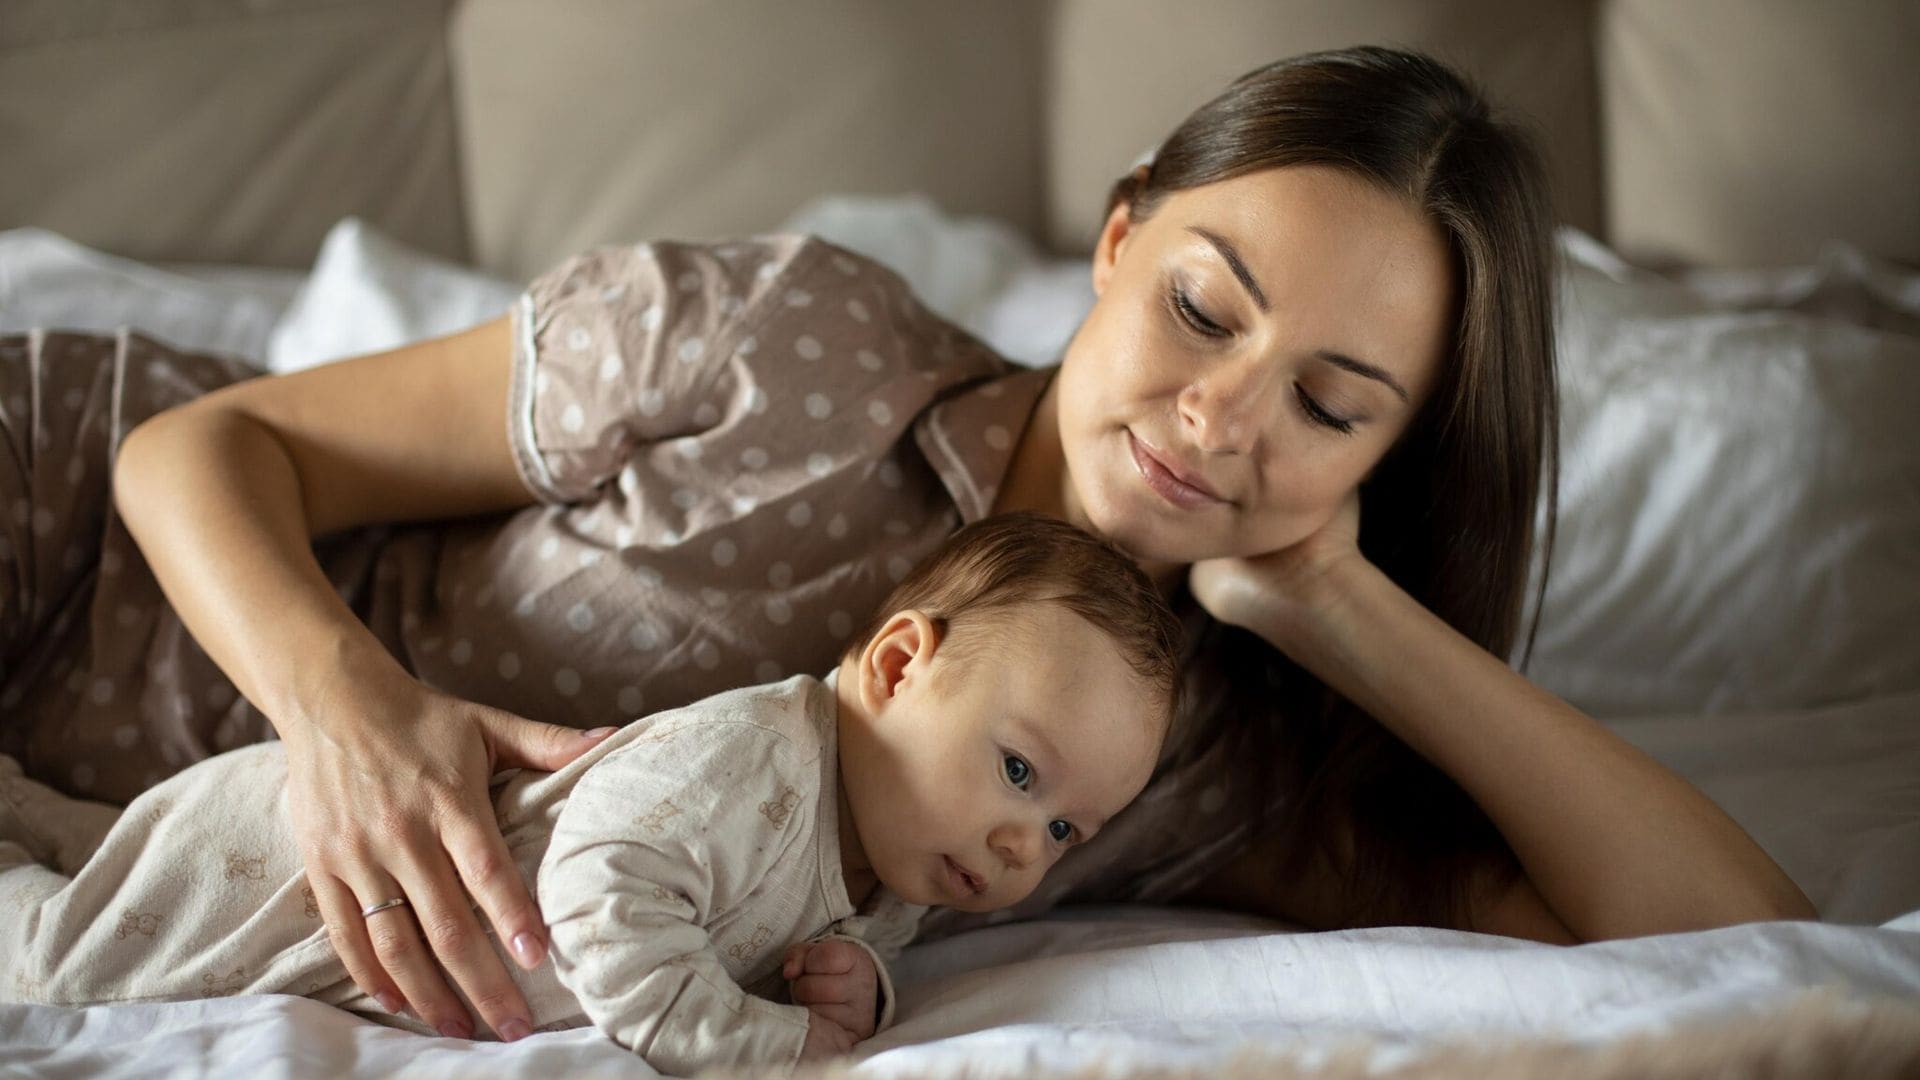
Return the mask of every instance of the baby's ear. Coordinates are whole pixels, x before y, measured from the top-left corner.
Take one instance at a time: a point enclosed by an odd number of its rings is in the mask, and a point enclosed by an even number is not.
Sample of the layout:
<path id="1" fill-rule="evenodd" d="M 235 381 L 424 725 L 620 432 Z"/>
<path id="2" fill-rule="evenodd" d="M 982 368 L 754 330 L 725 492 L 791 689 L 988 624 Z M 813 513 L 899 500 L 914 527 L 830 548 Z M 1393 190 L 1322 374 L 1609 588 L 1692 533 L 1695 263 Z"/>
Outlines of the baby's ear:
<path id="1" fill-rule="evenodd" d="M 932 619 L 917 609 L 905 609 L 888 617 L 862 652 L 860 668 L 862 694 L 867 697 L 870 707 L 884 704 L 898 694 L 903 683 L 913 678 L 923 678 L 938 643 L 938 631 Z"/>

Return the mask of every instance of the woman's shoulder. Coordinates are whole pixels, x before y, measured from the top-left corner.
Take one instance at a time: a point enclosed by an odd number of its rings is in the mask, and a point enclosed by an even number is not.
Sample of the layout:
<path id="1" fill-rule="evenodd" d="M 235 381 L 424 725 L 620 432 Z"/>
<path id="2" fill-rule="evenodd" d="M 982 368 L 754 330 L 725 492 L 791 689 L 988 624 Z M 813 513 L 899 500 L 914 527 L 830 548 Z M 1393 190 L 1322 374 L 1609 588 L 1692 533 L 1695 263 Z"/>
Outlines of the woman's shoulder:
<path id="1" fill-rule="evenodd" d="M 666 239 L 589 248 L 563 260 L 528 286 L 537 300 L 565 298 L 585 291 L 601 302 L 645 301 L 662 296 L 696 297 L 703 295 L 738 298 L 743 309 L 745 300 L 779 282 L 787 287 L 772 298 L 801 311 L 835 295 L 875 291 L 911 298 L 913 289 L 897 272 L 868 256 L 809 233 L 770 233 L 705 241 Z M 925 313 L 917 298 L 904 309 L 911 313 Z"/>
<path id="2" fill-rule="evenodd" d="M 534 311 L 560 311 L 586 304 L 602 312 L 628 318 L 644 329 L 671 330 L 676 323 L 711 341 L 713 332 L 731 324 L 744 339 L 759 324 L 802 334 L 812 328 L 830 331 L 839 326 L 850 339 L 895 343 L 897 348 L 872 350 L 879 359 L 945 363 L 961 352 L 987 355 L 1004 364 L 1005 359 L 923 302 L 905 276 L 876 259 L 810 233 L 772 233 L 711 241 L 657 240 L 628 245 L 597 247 L 573 256 L 530 284 L 526 297 Z M 871 355 L 860 359 L 870 371 L 880 366 Z M 801 359 L 809 359 L 807 346 L 801 345 Z"/>
<path id="3" fill-rule="evenodd" d="M 515 453 L 529 487 L 553 503 L 586 499 L 633 459 L 672 442 L 682 450 L 784 455 L 796 463 L 864 455 L 893 441 L 931 402 L 959 384 L 1005 373 L 1010 365 L 978 340 L 926 308 L 898 273 L 816 236 L 774 235 L 708 243 L 662 241 L 583 252 L 534 282 L 515 309 L 512 420 Z M 748 434 L 750 440 L 732 448 L 721 443 Z"/>

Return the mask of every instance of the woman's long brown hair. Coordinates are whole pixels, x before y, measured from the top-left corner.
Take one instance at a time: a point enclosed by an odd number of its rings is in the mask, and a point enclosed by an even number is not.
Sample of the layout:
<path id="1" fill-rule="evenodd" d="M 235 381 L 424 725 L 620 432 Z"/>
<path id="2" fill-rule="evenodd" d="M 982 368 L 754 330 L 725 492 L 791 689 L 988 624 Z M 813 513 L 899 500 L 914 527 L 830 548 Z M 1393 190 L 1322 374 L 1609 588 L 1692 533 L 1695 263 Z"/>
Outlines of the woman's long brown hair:
<path id="1" fill-rule="evenodd" d="M 1362 486 L 1360 550 L 1412 596 L 1467 637 L 1502 658 L 1511 655 L 1519 633 L 1534 542 L 1550 551 L 1557 507 L 1557 402 L 1553 334 L 1551 218 L 1543 167 L 1528 135 L 1491 114 L 1485 99 L 1449 67 L 1418 53 L 1366 47 L 1304 55 L 1251 71 L 1186 119 L 1159 147 L 1150 165 L 1119 181 L 1111 196 L 1143 221 L 1168 193 L 1272 167 L 1312 164 L 1339 167 L 1419 207 L 1449 238 L 1458 301 L 1456 327 L 1435 393 L 1411 427 Z M 1228 738 L 1235 754 L 1271 763 L 1272 793 L 1246 808 L 1269 834 L 1278 829 L 1287 876 L 1324 857 L 1345 871 L 1350 923 L 1407 922 L 1456 925 L 1464 916 L 1471 866 L 1512 866 L 1511 854 L 1488 820 L 1457 785 L 1365 714 L 1256 636 L 1209 620 L 1186 680 L 1189 704 L 1204 708 L 1215 725 L 1195 750 Z M 1524 651 L 1530 655 L 1538 606 Z"/>

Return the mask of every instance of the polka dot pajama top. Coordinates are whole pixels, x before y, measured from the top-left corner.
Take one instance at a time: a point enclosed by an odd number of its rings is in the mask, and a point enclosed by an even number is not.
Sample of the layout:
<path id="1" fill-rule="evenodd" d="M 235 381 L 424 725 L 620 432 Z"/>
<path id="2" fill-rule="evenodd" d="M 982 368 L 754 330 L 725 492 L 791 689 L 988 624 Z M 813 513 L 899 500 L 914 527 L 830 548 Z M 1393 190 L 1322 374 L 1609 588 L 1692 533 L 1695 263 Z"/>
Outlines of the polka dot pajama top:
<path id="1" fill-rule="evenodd" d="M 590 728 L 681 705 L 729 688 L 831 670 L 848 638 L 913 566 L 962 524 L 986 514 L 1050 372 L 1016 368 L 920 304 L 892 271 L 816 238 L 775 236 L 714 245 L 662 243 L 592 250 L 534 280 L 512 313 L 514 359 L 507 423 L 516 465 L 537 503 L 504 516 L 345 531 L 316 541 L 315 554 L 342 597 L 410 671 L 429 685 L 537 720 Z M 271 737 L 271 728 L 187 635 L 110 506 L 106 482 L 118 438 L 147 415 L 254 372 L 241 362 L 182 354 L 132 333 L 104 337 L 41 333 L 0 339 L 0 427 L 12 456 L 0 461 L 0 744 L 31 773 L 74 794 L 121 802 L 196 759 Z M 1215 753 L 1179 754 L 1198 718 L 1181 717 L 1150 789 L 1091 843 L 1068 854 L 1019 914 L 1074 898 L 1167 900 L 1244 847 L 1246 827 L 1230 813 L 1228 762 Z M 951 912 L 926 920 L 937 931 L 963 925 Z"/>

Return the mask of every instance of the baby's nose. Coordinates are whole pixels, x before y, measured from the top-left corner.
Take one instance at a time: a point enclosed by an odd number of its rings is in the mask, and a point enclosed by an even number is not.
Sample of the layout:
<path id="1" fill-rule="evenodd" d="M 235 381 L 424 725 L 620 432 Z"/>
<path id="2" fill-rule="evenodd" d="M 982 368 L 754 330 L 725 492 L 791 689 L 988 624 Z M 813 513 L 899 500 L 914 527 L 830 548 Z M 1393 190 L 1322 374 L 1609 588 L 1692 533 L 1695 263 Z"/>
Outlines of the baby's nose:
<path id="1" fill-rule="evenodd" d="M 1032 864 L 1041 856 L 1043 848 L 1040 830 L 1031 824 L 1023 822 L 1009 822 L 995 829 L 989 839 L 989 846 L 1007 865 L 1016 869 L 1022 869 Z"/>

